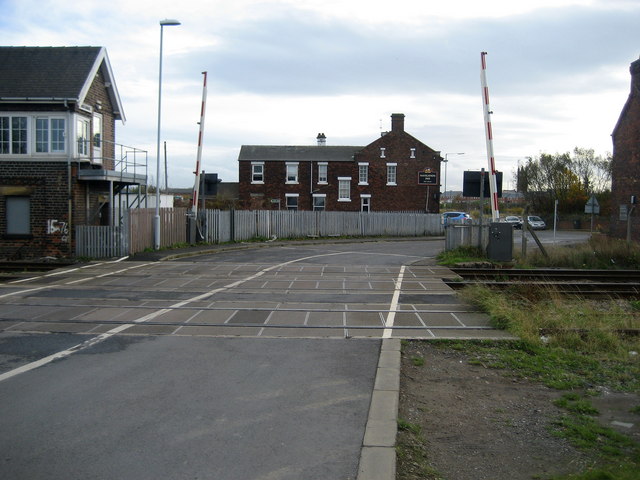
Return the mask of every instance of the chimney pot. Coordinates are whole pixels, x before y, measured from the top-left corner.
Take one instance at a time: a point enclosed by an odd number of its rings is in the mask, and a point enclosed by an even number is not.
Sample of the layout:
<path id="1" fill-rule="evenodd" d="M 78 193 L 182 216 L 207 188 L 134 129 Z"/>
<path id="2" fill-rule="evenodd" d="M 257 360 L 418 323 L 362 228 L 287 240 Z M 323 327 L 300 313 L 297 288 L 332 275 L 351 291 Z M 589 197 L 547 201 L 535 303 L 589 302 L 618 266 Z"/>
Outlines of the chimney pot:
<path id="1" fill-rule="evenodd" d="M 318 133 L 317 138 L 317 145 L 320 146 L 325 146 L 326 144 L 326 137 L 324 133 Z"/>

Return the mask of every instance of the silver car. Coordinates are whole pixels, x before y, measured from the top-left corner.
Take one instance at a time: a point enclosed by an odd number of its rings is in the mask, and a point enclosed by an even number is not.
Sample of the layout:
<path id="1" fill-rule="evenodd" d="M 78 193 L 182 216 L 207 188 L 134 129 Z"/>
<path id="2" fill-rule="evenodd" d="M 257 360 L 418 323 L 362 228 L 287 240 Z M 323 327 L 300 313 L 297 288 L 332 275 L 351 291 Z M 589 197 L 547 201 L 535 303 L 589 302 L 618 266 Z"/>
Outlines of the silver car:
<path id="1" fill-rule="evenodd" d="M 528 224 L 529 228 L 533 229 L 534 230 L 542 230 L 546 229 L 546 223 L 538 216 L 528 216 L 527 219 Z"/>

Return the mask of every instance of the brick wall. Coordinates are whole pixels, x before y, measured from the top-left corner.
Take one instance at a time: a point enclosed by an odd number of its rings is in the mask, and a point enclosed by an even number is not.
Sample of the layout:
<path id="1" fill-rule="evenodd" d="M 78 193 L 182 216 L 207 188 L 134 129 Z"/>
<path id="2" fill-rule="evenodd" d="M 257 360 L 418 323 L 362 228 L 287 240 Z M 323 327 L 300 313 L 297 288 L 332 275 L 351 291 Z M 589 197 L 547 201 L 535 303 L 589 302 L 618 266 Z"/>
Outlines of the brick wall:
<path id="1" fill-rule="evenodd" d="M 437 183 L 440 178 L 440 154 L 404 131 L 404 115 L 395 113 L 392 117 L 392 130 L 359 151 L 351 161 L 327 161 L 328 181 L 326 185 L 318 184 L 318 163 L 302 159 L 298 163 L 298 184 L 286 184 L 286 161 L 264 161 L 264 184 L 251 184 L 251 161 L 239 161 L 239 197 L 243 208 L 257 209 L 266 208 L 278 208 L 278 203 L 272 203 L 270 199 L 279 199 L 280 208 L 286 208 L 286 194 L 298 194 L 298 210 L 312 210 L 312 193 L 325 195 L 326 211 L 360 211 L 362 195 L 370 195 L 371 211 L 427 211 L 431 213 L 439 213 L 439 184 L 427 186 L 418 184 L 419 172 L 429 169 L 436 174 Z M 350 201 L 338 201 L 338 177 L 350 177 Z M 387 163 L 395 163 L 397 175 L 396 186 L 387 185 Z M 359 163 L 368 163 L 368 185 L 359 185 Z M 384 148 L 385 158 L 381 158 L 381 148 Z M 313 176 L 313 185 L 309 184 Z"/>
<path id="2" fill-rule="evenodd" d="M 627 230 L 627 222 L 619 220 L 620 205 L 630 205 L 630 197 L 634 195 L 640 198 L 640 59 L 630 65 L 631 78 L 631 86 L 629 98 L 624 106 L 613 134 L 612 191 L 612 212 L 610 232 L 614 236 L 625 238 Z M 637 205 L 632 215 L 631 225 L 632 238 L 636 241 L 640 240 L 640 205 Z"/>
<path id="3" fill-rule="evenodd" d="M 6 234 L 6 195 L 0 196 L 0 258 L 36 258 L 46 256 L 67 257 L 72 254 L 69 232 L 64 230 L 64 224 L 68 224 L 67 165 L 59 163 L 29 162 L 15 162 L 3 161 L 0 188 L 5 189 L 12 188 L 13 192 L 28 192 L 30 199 L 30 217 L 31 236 L 27 238 L 9 238 Z M 61 230 L 56 233 L 47 233 L 48 221 L 58 221 L 53 225 Z"/>

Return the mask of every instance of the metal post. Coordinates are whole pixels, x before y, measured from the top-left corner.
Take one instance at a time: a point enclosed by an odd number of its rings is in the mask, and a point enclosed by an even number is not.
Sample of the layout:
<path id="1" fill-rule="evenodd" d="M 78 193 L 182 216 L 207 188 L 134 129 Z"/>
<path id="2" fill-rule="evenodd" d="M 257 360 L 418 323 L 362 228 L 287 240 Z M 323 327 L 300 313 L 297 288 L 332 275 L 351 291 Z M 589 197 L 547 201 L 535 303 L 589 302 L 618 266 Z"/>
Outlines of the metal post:
<path id="1" fill-rule="evenodd" d="M 158 95 L 158 108 L 157 131 L 157 139 L 156 184 L 156 198 L 155 213 L 153 225 L 154 235 L 154 249 L 157 250 L 160 248 L 160 230 L 161 226 L 160 221 L 160 147 L 161 121 L 161 108 L 162 76 L 163 30 L 163 26 L 175 26 L 181 24 L 176 20 L 172 20 L 166 19 L 161 21 L 160 22 L 160 45 L 159 68 Z"/>

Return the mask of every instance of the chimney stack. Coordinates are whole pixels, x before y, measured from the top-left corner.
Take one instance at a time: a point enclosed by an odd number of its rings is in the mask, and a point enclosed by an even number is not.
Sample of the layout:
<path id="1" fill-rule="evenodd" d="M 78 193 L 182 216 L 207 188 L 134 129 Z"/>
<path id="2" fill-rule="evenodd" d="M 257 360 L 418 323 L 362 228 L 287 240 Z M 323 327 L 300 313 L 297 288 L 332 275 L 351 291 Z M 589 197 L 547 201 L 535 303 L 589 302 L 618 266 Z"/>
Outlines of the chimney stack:
<path id="1" fill-rule="evenodd" d="M 326 144 L 326 137 L 324 133 L 318 133 L 317 138 L 317 145 L 320 146 L 325 146 Z"/>
<path id="2" fill-rule="evenodd" d="M 635 94 L 640 94 L 640 58 L 630 64 L 631 82 L 631 93 L 633 94 L 635 89 Z"/>
<path id="3" fill-rule="evenodd" d="M 404 121 L 405 115 L 401 113 L 395 113 L 391 115 L 391 127 L 392 125 L 391 131 L 394 133 L 400 133 L 404 132 Z"/>

